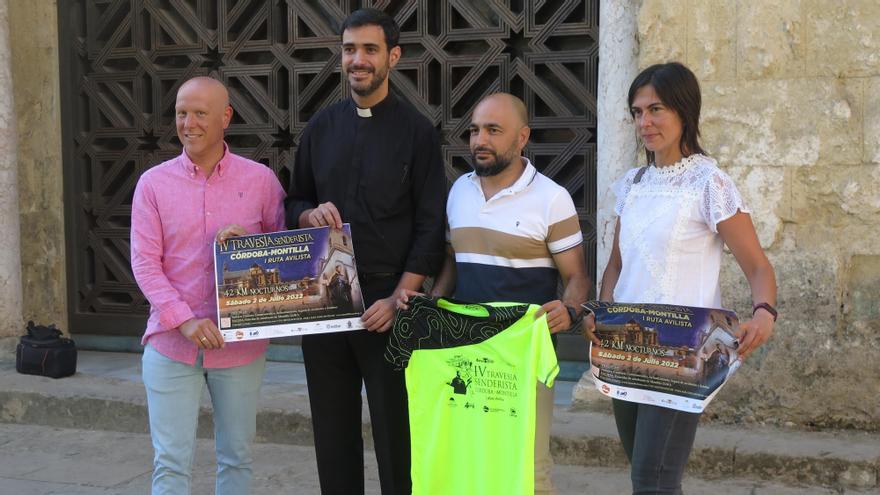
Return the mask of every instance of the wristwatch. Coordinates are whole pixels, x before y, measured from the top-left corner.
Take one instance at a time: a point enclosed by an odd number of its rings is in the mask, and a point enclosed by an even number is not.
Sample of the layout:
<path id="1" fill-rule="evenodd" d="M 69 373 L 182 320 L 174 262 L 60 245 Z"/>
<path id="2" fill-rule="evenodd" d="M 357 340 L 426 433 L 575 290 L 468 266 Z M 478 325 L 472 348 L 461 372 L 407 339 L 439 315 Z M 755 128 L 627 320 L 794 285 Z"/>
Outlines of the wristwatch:
<path id="1" fill-rule="evenodd" d="M 773 318 L 774 322 L 777 320 L 778 314 L 777 310 L 772 306 L 769 303 L 764 302 L 753 305 L 753 316 L 758 309 L 763 309 L 767 311 Z"/>
<path id="2" fill-rule="evenodd" d="M 567 311 L 571 321 L 571 326 L 569 327 L 569 331 L 582 321 L 584 316 L 584 311 L 582 311 L 578 315 L 578 311 L 574 308 L 568 305 L 564 305 Z"/>

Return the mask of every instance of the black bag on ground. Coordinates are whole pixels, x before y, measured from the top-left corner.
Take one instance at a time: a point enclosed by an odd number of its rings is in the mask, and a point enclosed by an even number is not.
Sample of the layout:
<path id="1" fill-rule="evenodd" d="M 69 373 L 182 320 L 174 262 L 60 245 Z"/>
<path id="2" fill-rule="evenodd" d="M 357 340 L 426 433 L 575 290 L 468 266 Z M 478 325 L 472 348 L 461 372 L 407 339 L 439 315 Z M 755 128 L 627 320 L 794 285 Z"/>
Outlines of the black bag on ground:
<path id="1" fill-rule="evenodd" d="M 71 375 L 76 372 L 77 351 L 73 340 L 62 337 L 62 332 L 53 325 L 48 326 L 35 325 L 33 321 L 29 321 L 27 327 L 27 335 L 21 336 L 16 351 L 16 369 L 19 373 L 46 376 L 54 378 L 59 378 Z"/>

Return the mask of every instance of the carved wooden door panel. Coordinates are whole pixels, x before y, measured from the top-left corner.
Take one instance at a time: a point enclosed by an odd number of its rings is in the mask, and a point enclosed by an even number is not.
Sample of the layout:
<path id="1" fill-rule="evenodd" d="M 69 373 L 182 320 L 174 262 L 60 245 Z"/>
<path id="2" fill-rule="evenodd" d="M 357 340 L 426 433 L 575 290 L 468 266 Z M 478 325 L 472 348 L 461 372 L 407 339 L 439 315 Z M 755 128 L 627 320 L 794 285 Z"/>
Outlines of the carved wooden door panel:
<path id="1" fill-rule="evenodd" d="M 226 137 L 234 151 L 270 166 L 286 185 L 299 135 L 311 115 L 349 92 L 339 73 L 340 54 L 338 26 L 350 10 L 370 5 L 391 13 L 400 24 L 403 57 L 391 77 L 392 88 L 422 111 L 440 130 L 449 181 L 468 169 L 467 124 L 472 107 L 484 94 L 505 90 L 522 97 L 528 107 L 532 138 L 526 152 L 541 171 L 567 188 L 574 198 L 586 237 L 587 267 L 595 271 L 595 149 L 598 34 L 598 0 L 421 0 L 415 1 L 295 0 L 67 0 L 59 2 L 61 47 L 63 131 L 70 325 L 73 333 L 140 335 L 149 309 L 131 274 L 129 255 L 130 206 L 134 187 L 142 171 L 180 153 L 174 123 L 174 101 L 179 84 L 192 76 L 213 74 L 228 85 L 235 115 Z"/>

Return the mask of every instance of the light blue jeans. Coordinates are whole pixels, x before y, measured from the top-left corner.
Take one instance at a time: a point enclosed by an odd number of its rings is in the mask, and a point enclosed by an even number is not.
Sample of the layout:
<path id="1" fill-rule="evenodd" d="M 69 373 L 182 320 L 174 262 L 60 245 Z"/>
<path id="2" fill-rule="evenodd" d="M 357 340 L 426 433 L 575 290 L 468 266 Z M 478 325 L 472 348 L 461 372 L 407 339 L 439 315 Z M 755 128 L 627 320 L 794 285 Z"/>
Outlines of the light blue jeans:
<path id="1" fill-rule="evenodd" d="M 190 493 L 191 469 L 194 455 L 199 409 L 203 386 L 207 385 L 212 400 L 217 472 L 215 494 L 220 495 L 238 495 L 250 493 L 252 458 L 251 445 L 255 435 L 257 406 L 265 365 L 264 355 L 248 365 L 231 368 L 203 368 L 201 352 L 194 367 L 167 358 L 147 344 L 142 359 L 142 375 L 146 390 L 151 436 L 155 454 L 152 482 L 152 495 L 164 494 L 181 495 Z"/>

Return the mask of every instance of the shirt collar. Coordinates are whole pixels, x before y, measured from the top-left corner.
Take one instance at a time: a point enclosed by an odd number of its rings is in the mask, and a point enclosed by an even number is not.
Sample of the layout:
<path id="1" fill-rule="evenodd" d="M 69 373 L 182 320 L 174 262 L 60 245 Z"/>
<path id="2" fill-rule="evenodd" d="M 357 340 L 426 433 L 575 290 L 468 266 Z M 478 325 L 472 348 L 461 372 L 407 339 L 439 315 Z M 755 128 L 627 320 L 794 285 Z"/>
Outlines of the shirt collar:
<path id="1" fill-rule="evenodd" d="M 390 90 L 388 94 L 383 100 L 369 108 L 359 108 L 352 98 L 351 100 L 352 106 L 359 117 L 366 118 L 381 116 L 390 113 L 396 102 L 396 97 Z"/>
<path id="2" fill-rule="evenodd" d="M 537 171 L 528 158 L 522 155 L 521 159 L 525 161 L 525 167 L 519 178 L 509 187 L 498 192 L 493 198 L 495 198 L 518 193 L 524 190 L 534 181 Z M 474 172 L 470 172 L 467 176 L 471 183 L 475 185 L 480 191 L 482 194 L 482 188 L 480 182 L 480 177 Z"/>
<path id="3" fill-rule="evenodd" d="M 227 171 L 232 162 L 230 158 L 231 154 L 228 145 L 223 141 L 224 151 L 223 155 L 215 167 L 214 171 L 218 176 L 222 177 Z M 185 172 L 193 179 L 201 170 L 201 167 L 192 162 L 184 149 L 180 156 L 180 162 Z"/>

